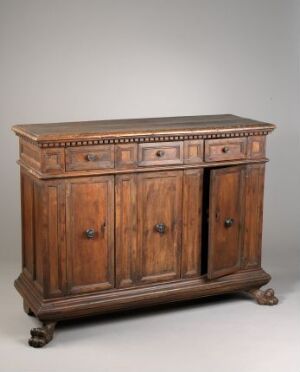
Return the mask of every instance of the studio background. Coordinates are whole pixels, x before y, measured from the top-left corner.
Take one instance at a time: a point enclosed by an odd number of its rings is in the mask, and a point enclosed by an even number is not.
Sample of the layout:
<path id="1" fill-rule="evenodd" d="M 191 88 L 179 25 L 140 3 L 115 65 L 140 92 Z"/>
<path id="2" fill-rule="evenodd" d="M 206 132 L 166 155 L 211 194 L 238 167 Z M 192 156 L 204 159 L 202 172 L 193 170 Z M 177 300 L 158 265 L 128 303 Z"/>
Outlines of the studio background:
<path id="1" fill-rule="evenodd" d="M 0 0 L 0 167 L 1 171 L 0 214 L 0 286 L 2 299 L 0 325 L 0 371 L 14 371 L 83 370 L 83 366 L 91 370 L 124 371 L 180 370 L 195 371 L 200 364 L 210 371 L 263 371 L 268 367 L 275 371 L 298 371 L 300 367 L 299 349 L 300 257 L 300 208 L 299 201 L 300 179 L 300 133 L 299 118 L 300 94 L 300 1 L 294 0 L 179 0 L 118 0 L 114 1 L 84 0 Z M 13 288 L 13 281 L 19 273 L 21 262 L 20 200 L 18 156 L 18 140 L 10 130 L 13 124 L 124 118 L 216 114 L 229 113 L 278 124 L 277 130 L 268 137 L 268 156 L 271 160 L 266 173 L 263 247 L 263 266 L 273 277 L 272 285 L 282 303 L 276 308 L 261 308 L 242 298 L 224 301 L 210 300 L 168 311 L 148 313 L 139 316 L 102 319 L 71 326 L 56 336 L 56 341 L 41 351 L 31 350 L 26 344 L 28 331 L 35 322 L 23 313 L 20 297 Z"/>

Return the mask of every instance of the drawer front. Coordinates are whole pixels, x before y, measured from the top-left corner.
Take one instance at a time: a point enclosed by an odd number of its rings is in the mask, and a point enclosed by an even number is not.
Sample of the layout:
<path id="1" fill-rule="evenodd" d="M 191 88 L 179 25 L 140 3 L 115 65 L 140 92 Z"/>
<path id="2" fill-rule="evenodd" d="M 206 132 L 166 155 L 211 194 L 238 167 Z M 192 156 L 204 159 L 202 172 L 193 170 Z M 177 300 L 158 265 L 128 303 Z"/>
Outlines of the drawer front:
<path id="1" fill-rule="evenodd" d="M 247 138 L 233 138 L 231 139 L 209 140 L 205 140 L 205 161 L 209 162 L 220 161 L 246 159 L 247 155 Z"/>
<path id="2" fill-rule="evenodd" d="M 164 142 L 160 143 L 156 143 L 150 144 L 148 143 L 140 144 L 138 150 L 138 165 L 141 166 L 169 165 L 178 164 L 183 164 L 183 142 Z"/>
<path id="3" fill-rule="evenodd" d="M 93 170 L 105 168 L 114 168 L 114 145 L 102 145 L 100 146 L 83 146 L 79 148 L 66 148 L 66 171 L 81 170 Z"/>

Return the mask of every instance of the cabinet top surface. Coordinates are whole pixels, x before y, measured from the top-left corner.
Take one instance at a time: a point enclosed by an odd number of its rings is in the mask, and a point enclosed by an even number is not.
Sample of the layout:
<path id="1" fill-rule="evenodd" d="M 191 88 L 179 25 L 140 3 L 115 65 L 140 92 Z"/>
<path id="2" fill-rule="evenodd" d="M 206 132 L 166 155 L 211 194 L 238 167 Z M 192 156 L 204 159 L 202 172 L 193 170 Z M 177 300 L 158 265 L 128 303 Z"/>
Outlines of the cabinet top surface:
<path id="1" fill-rule="evenodd" d="M 130 119 L 105 120 L 97 121 L 65 122 L 61 123 L 31 124 L 15 125 L 12 129 L 16 134 L 34 141 L 62 141 L 83 140 L 105 138 L 110 138 L 160 135 L 199 134 L 224 132 L 257 131 L 272 131 L 275 127 L 275 125 L 228 114 L 223 115 L 217 115 L 195 116 L 171 117 Z"/>

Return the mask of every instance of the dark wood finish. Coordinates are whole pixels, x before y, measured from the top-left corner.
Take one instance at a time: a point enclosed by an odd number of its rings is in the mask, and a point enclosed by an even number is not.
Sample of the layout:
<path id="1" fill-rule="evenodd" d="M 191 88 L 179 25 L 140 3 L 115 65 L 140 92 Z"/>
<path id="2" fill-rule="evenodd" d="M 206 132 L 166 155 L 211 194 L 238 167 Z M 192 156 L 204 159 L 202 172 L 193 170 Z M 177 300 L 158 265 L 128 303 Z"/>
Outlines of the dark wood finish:
<path id="1" fill-rule="evenodd" d="M 184 141 L 184 163 L 187 164 L 198 164 L 203 162 L 204 141 L 202 140 L 188 140 Z"/>
<path id="2" fill-rule="evenodd" d="M 28 278 L 22 274 L 16 282 L 16 288 L 23 297 L 30 298 L 32 309 L 41 321 L 48 321 L 54 319 L 58 321 L 80 317 L 84 317 L 118 311 L 156 305 L 160 304 L 192 299 L 215 295 L 239 291 L 248 291 L 259 288 L 269 282 L 271 278 L 265 271 L 260 269 L 249 271 L 245 270 L 214 280 L 208 280 L 204 277 L 160 283 L 159 285 L 143 286 L 113 291 L 103 291 L 78 297 L 79 296 L 68 296 L 51 301 L 44 301 L 41 296 L 33 296 L 34 288 Z"/>
<path id="3" fill-rule="evenodd" d="M 211 171 L 210 195 L 209 218 L 209 231 L 208 278 L 211 279 L 223 276 L 238 271 L 241 266 L 242 247 L 241 242 L 243 222 L 244 179 L 245 168 L 236 166 L 238 167 L 232 167 L 216 169 Z"/>
<path id="4" fill-rule="evenodd" d="M 187 278 L 200 276 L 201 272 L 201 247 L 202 243 L 201 238 L 201 232 L 202 209 L 203 176 L 203 169 L 196 169 L 192 170 L 184 170 L 183 197 L 183 203 L 182 246 L 181 277 L 183 278 Z"/>
<path id="5" fill-rule="evenodd" d="M 28 305 L 24 299 L 23 300 L 23 308 L 25 313 L 30 316 L 34 316 L 34 313 L 33 312 Z"/>
<path id="6" fill-rule="evenodd" d="M 66 215 L 67 227 L 67 239 L 68 243 L 67 247 L 68 261 L 68 284 L 70 293 L 81 293 L 108 289 L 114 287 L 114 256 L 113 252 L 114 248 L 114 201 L 113 188 L 114 182 L 113 177 L 101 177 L 90 179 L 75 179 L 67 183 L 66 187 L 67 199 Z M 89 237 L 87 233 L 89 229 L 94 230 L 94 237 Z"/>
<path id="7" fill-rule="evenodd" d="M 247 138 L 235 138 L 233 139 L 207 140 L 205 142 L 205 160 L 210 162 L 211 161 L 219 161 L 230 160 L 245 159 L 247 156 Z"/>
<path id="8" fill-rule="evenodd" d="M 278 302 L 272 290 L 263 291 L 259 288 L 269 282 L 270 276 L 261 269 L 261 250 L 265 157 L 266 135 L 274 129 L 274 125 L 228 115 L 124 120 L 36 125 L 19 125 L 12 128 L 20 138 L 21 193 L 22 213 L 22 272 L 14 284 L 24 299 L 24 312 L 34 315 L 44 323 L 43 327 L 32 330 L 29 344 L 34 347 L 42 347 L 52 340 L 56 321 L 207 296 L 236 291 L 246 291 L 261 304 L 274 304 Z"/>
<path id="9" fill-rule="evenodd" d="M 266 145 L 266 136 L 252 136 L 248 138 L 248 157 L 252 159 L 260 159 L 264 157 L 265 157 Z"/>
<path id="10" fill-rule="evenodd" d="M 115 195 L 116 204 L 116 262 L 119 262 L 116 266 L 116 285 L 120 288 L 132 286 L 136 284 L 138 280 L 138 271 L 139 265 L 138 261 L 137 224 L 137 175 L 133 174 L 128 175 L 120 175 L 116 176 L 116 197 Z"/>
<path id="11" fill-rule="evenodd" d="M 108 146 L 94 146 L 92 147 L 84 146 L 77 148 L 70 148 L 66 149 L 66 170 L 70 171 L 75 170 L 91 170 L 105 168 L 114 168 L 114 148 L 113 144 Z"/>
<path id="12" fill-rule="evenodd" d="M 261 250 L 262 234 L 263 212 L 264 179 L 265 168 L 265 164 L 258 164 L 254 165 L 247 165 L 246 168 L 245 197 L 245 210 L 244 233 L 244 266 L 247 268 L 259 267 L 261 263 Z"/>
<path id="13" fill-rule="evenodd" d="M 60 148 L 49 148 L 44 151 L 42 151 L 41 166 L 41 172 L 43 173 L 60 174 L 65 172 L 65 153 L 64 149 Z"/>
<path id="14" fill-rule="evenodd" d="M 120 144 L 115 146 L 115 158 L 116 168 L 134 168 L 137 164 L 137 144 Z"/>
<path id="15" fill-rule="evenodd" d="M 124 141 L 131 138 L 138 139 L 145 136 L 152 138 L 156 141 L 162 141 L 161 137 L 169 135 L 173 137 L 179 135 L 187 135 L 191 136 L 199 134 L 204 135 L 208 134 L 210 139 L 214 135 L 223 137 L 232 134 L 236 136 L 243 133 L 248 132 L 255 133 L 261 131 L 271 132 L 276 126 L 271 124 L 240 117 L 233 115 L 227 114 L 225 115 L 214 115 L 174 117 L 150 118 L 91 121 L 42 124 L 34 124 L 16 125 L 12 128 L 16 134 L 38 143 L 44 144 L 52 141 L 60 143 L 66 141 L 72 146 L 76 141 L 80 141 L 82 145 L 94 145 L 100 138 L 109 141 L 113 139 L 120 138 Z"/>
<path id="16" fill-rule="evenodd" d="M 183 164 L 183 142 L 179 141 L 174 143 L 170 142 L 159 143 L 147 144 L 138 144 L 138 166 L 170 165 Z"/>
<path id="17" fill-rule="evenodd" d="M 137 233 L 138 241 L 139 271 L 138 276 L 138 280 L 145 283 L 150 283 L 175 279 L 180 277 L 181 238 L 182 204 L 182 171 L 171 171 L 173 172 L 147 173 L 138 175 L 138 190 L 137 194 L 138 216 L 138 229 Z M 165 226 L 160 232 L 159 224 Z"/>

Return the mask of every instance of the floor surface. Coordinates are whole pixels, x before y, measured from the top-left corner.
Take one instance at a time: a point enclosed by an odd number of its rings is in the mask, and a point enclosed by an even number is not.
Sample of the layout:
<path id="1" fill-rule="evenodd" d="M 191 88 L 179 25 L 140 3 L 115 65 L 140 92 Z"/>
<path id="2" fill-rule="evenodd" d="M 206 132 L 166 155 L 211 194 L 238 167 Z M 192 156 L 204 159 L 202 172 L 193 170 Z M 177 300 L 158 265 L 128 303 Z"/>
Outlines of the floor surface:
<path id="1" fill-rule="evenodd" d="M 169 371 L 192 372 L 196 371 L 215 372 L 261 372 L 265 371 L 280 372 L 300 372 L 300 280 L 300 276 L 295 272 L 277 271 L 271 284 L 280 300 L 280 304 L 274 307 L 260 306 L 244 295 L 229 295 L 164 307 L 154 310 L 138 311 L 58 324 L 54 341 L 42 349 L 31 349 L 27 344 L 30 328 L 40 324 L 36 319 L 28 316 L 23 312 L 21 298 L 13 287 L 13 281 L 18 274 L 19 267 L 18 263 L 1 263 L 0 270 L 1 314 L 0 319 L 0 371 L 41 372 L 89 371 L 114 372 L 152 372 Z"/>

